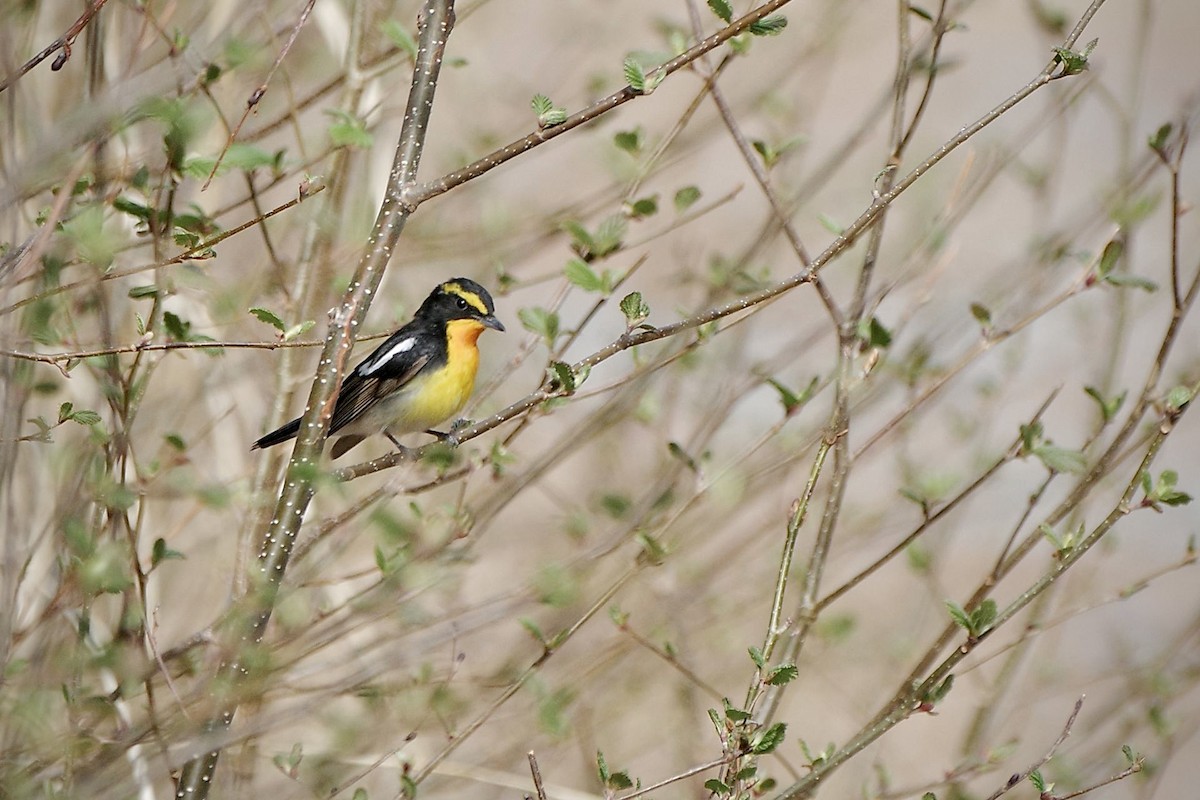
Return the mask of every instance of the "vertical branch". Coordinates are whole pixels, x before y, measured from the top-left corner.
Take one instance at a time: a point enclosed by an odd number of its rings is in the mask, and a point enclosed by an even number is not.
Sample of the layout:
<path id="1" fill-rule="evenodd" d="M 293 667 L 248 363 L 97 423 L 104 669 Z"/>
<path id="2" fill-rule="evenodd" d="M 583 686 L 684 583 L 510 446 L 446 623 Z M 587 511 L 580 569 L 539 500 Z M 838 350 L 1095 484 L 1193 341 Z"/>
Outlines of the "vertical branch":
<path id="1" fill-rule="evenodd" d="M 250 647 L 262 641 L 304 515 L 315 490 L 314 484 L 330 417 L 356 332 L 368 311 L 393 250 L 414 207 L 404 202 L 403 193 L 415 180 L 422 152 L 446 43 L 454 22 L 454 0 L 426 0 L 419 17 L 419 41 L 407 108 L 385 194 L 367 246 L 341 304 L 334 313 L 277 504 L 263 540 L 257 571 L 247 598 L 249 612 L 239 624 L 237 647 Z M 206 799 L 221 751 L 215 748 L 185 764 L 175 797 Z M 238 705 L 236 691 L 221 698 L 217 709 L 204 726 L 206 738 L 218 735 L 230 726 Z M 218 669 L 218 682 L 235 687 L 249 677 L 249 668 L 236 653 Z"/>

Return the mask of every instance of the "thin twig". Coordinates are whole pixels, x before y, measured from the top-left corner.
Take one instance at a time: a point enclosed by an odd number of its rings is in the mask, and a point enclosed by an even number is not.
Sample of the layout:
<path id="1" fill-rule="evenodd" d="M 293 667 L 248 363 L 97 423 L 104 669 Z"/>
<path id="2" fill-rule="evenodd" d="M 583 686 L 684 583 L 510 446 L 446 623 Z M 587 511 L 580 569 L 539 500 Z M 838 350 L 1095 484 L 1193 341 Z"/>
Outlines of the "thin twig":
<path id="1" fill-rule="evenodd" d="M 272 79 L 296 41 L 307 21 L 317 0 L 307 0 L 296 22 L 292 27 L 290 35 L 280 50 L 262 82 L 251 94 L 241 117 L 227 137 L 225 144 L 215 160 L 212 169 L 200 189 L 201 193 L 208 188 L 230 147 L 235 141 L 240 130 L 265 94 Z"/>
<path id="2" fill-rule="evenodd" d="M 996 800 L 1027 779 L 1030 775 L 1048 762 L 1070 735 L 1083 704 L 1086 695 L 1081 695 L 1075 704 L 1072 712 L 1059 736 L 1042 757 L 1034 764 L 1022 772 L 1010 776 L 1005 785 L 989 796 L 986 800 Z"/>
<path id="3" fill-rule="evenodd" d="M 108 0 L 93 0 L 76 21 L 69 27 L 65 33 L 24 64 L 18 71 L 0 83 L 0 93 L 10 87 L 18 80 L 55 52 L 62 51 L 52 64 L 51 68 L 54 72 L 60 70 L 70 58 L 74 41 L 92 19 L 101 9 Z"/>

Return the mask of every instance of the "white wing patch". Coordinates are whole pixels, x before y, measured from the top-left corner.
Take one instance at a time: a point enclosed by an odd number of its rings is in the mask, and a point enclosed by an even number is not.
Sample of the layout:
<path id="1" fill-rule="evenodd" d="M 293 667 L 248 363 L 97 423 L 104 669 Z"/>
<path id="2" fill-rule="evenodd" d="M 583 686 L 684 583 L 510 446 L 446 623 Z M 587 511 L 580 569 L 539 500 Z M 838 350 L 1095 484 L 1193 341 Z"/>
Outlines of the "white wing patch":
<path id="1" fill-rule="evenodd" d="M 366 376 L 375 372 L 393 358 L 412 349 L 416 342 L 415 337 L 408 337 L 397 343 L 387 350 L 380 353 L 366 362 L 364 362 L 360 368 L 360 374 Z"/>

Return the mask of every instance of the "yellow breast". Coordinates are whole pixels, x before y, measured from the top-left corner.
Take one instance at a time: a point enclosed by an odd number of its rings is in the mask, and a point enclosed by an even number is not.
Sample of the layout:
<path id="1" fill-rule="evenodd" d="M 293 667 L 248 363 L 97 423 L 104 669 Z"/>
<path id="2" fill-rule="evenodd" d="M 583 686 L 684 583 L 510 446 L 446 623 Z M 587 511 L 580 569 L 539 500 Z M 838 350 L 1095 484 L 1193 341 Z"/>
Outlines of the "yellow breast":
<path id="1" fill-rule="evenodd" d="M 407 408 L 404 421 L 399 421 L 399 426 L 409 431 L 423 430 L 437 425 L 456 415 L 462 410 L 473 391 L 479 358 L 476 341 L 485 326 L 474 320 L 461 319 L 450 321 L 447 326 L 448 361 L 443 368 L 422 379 L 419 386 L 414 386 L 406 404 Z"/>

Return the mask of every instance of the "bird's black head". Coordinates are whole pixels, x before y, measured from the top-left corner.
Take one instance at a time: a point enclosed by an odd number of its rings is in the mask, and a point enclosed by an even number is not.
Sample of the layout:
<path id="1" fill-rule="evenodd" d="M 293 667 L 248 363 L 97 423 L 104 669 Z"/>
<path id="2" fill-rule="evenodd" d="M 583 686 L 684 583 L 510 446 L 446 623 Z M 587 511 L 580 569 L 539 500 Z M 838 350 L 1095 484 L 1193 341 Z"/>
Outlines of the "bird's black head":
<path id="1" fill-rule="evenodd" d="M 416 314 L 416 318 L 425 319 L 450 320 L 463 319 L 475 320 L 484 326 L 500 331 L 505 331 L 504 325 L 494 316 L 494 303 L 492 297 L 484 287 L 472 280 L 465 278 L 457 278 L 441 283 L 425 300 Z"/>

